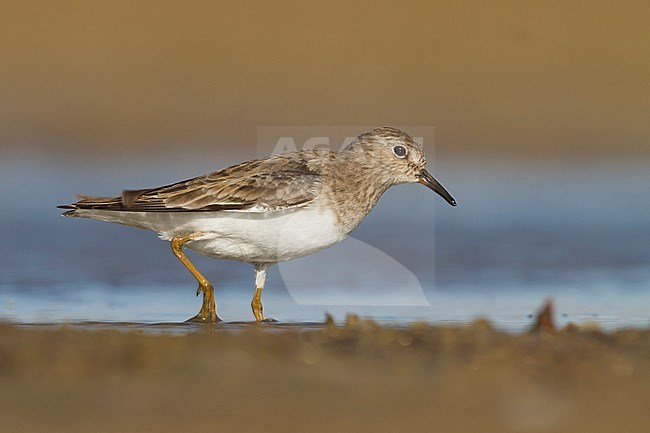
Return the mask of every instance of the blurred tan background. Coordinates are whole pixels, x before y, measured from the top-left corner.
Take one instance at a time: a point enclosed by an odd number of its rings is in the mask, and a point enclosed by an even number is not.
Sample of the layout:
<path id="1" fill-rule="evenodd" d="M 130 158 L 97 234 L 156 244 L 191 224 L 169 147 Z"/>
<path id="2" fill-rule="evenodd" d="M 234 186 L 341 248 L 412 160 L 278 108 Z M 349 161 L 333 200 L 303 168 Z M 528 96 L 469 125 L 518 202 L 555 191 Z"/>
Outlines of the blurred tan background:
<path id="1" fill-rule="evenodd" d="M 353 125 L 362 124 L 435 125 L 439 152 L 465 154 L 625 155 L 650 154 L 650 3 L 646 1 L 599 1 L 539 2 L 526 1 L 350 2 L 130 1 L 2 1 L 0 17 L 0 143 L 3 150 L 28 147 L 40 152 L 140 152 L 182 145 L 194 149 L 244 150 L 254 146 L 257 125 Z"/>

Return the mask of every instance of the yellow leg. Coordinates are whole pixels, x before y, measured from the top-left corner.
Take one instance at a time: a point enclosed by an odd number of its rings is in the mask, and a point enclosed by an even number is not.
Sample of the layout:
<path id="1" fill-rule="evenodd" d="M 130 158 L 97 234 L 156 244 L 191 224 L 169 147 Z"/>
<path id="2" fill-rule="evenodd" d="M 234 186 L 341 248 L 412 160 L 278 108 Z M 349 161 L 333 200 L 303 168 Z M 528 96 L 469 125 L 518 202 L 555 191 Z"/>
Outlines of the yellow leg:
<path id="1" fill-rule="evenodd" d="M 261 297 L 263 289 L 265 284 L 266 276 L 266 271 L 271 264 L 266 263 L 264 264 L 255 264 L 255 282 L 256 286 L 253 299 L 252 298 L 251 305 L 252 309 L 256 322 L 274 322 L 277 320 L 270 318 L 264 318 L 263 311 L 263 306 L 261 301 Z"/>
<path id="2" fill-rule="evenodd" d="M 216 315 L 216 307 L 214 297 L 214 289 L 212 285 L 196 268 L 189 260 L 183 252 L 183 246 L 188 242 L 194 239 L 195 235 L 189 235 L 181 237 L 174 237 L 171 241 L 171 248 L 174 254 L 196 279 L 199 284 L 197 291 L 197 296 L 203 291 L 203 301 L 202 306 L 198 314 L 194 317 L 188 320 L 192 322 L 209 323 L 218 322 L 222 320 Z"/>
<path id="3" fill-rule="evenodd" d="M 263 311 L 263 306 L 261 300 L 262 288 L 256 287 L 254 294 L 253 300 L 251 301 L 251 305 L 253 313 L 257 322 L 260 322 L 264 320 Z"/>

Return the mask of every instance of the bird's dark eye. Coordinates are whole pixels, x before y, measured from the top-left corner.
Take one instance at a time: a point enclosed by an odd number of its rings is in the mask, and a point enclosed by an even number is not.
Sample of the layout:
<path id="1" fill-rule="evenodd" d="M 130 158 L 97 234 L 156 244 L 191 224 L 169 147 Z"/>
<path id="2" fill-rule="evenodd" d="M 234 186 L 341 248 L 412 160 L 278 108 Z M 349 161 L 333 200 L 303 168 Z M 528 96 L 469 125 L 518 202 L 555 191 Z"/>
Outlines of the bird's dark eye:
<path id="1" fill-rule="evenodd" d="M 393 151 L 396 156 L 400 158 L 404 158 L 406 156 L 407 152 L 406 148 L 403 146 L 400 145 L 393 147 Z"/>

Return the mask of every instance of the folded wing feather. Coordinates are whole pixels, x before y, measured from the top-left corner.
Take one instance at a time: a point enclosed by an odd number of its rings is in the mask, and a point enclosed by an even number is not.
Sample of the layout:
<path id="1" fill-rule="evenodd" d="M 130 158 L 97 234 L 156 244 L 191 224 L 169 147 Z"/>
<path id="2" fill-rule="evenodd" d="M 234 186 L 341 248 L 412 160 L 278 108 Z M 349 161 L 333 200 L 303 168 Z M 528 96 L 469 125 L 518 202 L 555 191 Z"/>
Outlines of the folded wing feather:
<path id="1" fill-rule="evenodd" d="M 250 161 L 232 166 L 212 173 L 158 188 L 123 191 L 121 197 L 109 198 L 83 197 L 80 201 L 70 205 L 60 206 L 68 209 L 97 209 L 131 211 L 154 211 L 158 212 L 181 211 L 254 210 L 278 210 L 298 206 L 309 202 L 314 199 L 316 193 L 321 184 L 321 163 L 325 151 L 305 151 L 299 153 L 278 155 L 267 159 Z"/>

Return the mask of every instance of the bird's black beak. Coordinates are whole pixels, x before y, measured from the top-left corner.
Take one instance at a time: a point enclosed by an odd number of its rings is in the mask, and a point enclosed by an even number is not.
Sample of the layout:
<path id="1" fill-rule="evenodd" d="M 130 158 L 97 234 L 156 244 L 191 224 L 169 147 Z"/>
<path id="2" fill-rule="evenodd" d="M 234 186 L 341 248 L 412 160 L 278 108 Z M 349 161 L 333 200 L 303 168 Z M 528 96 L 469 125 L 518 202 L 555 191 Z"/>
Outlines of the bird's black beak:
<path id="1" fill-rule="evenodd" d="M 438 194 L 442 197 L 452 206 L 458 206 L 455 200 L 443 186 L 427 171 L 427 170 L 423 169 L 418 177 L 420 183 L 426 186 Z"/>

